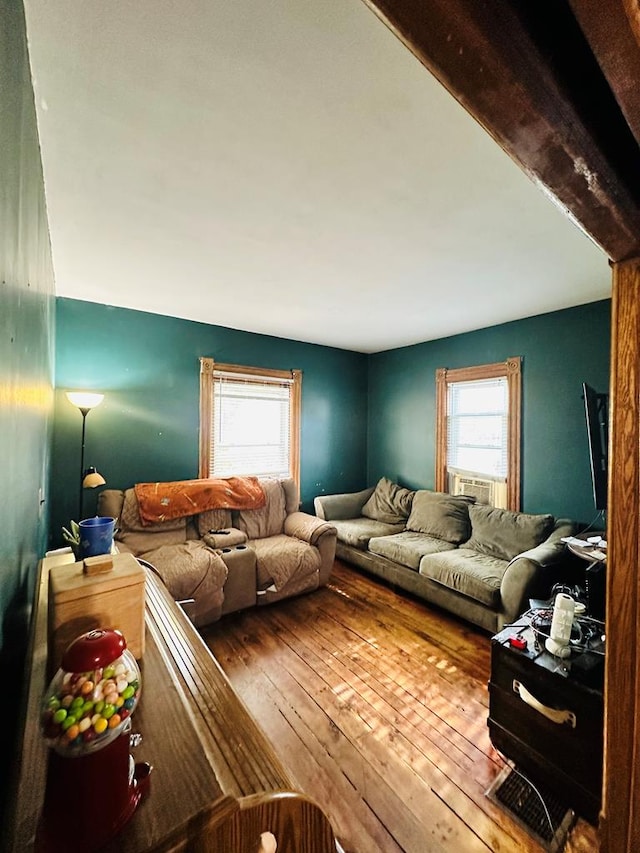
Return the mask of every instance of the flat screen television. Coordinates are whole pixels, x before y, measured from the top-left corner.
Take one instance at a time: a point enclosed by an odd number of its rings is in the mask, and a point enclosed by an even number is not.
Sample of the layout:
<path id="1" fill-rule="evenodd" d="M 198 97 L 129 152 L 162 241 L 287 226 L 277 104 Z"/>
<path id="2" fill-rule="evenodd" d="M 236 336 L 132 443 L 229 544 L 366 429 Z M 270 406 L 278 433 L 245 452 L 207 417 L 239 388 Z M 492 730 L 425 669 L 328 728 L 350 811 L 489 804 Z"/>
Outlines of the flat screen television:
<path id="1" fill-rule="evenodd" d="M 587 383 L 583 383 L 583 392 L 588 440 L 591 475 L 594 499 L 596 509 L 600 511 L 606 511 L 607 503 L 608 457 L 608 394 L 598 393 Z"/>

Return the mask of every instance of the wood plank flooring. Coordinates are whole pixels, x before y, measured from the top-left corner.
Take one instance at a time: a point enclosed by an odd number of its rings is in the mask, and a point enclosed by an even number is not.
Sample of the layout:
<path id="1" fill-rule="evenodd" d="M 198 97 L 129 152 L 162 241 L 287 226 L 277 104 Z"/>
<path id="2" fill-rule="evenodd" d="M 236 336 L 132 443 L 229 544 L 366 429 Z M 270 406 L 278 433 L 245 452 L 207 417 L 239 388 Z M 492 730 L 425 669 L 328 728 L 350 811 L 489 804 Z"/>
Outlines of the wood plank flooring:
<path id="1" fill-rule="evenodd" d="M 517 850 L 538 853 L 542 850 L 520 826 L 484 795 L 505 763 L 491 745 L 487 728 L 490 639 L 487 634 L 425 603 L 413 599 L 338 561 L 328 586 L 314 593 L 224 617 L 201 633 L 243 701 L 277 749 L 281 759 L 302 789 L 324 808 L 346 853 L 510 853 Z M 598 849 L 596 830 L 579 820 L 565 847 L 566 853 L 591 853 Z"/>

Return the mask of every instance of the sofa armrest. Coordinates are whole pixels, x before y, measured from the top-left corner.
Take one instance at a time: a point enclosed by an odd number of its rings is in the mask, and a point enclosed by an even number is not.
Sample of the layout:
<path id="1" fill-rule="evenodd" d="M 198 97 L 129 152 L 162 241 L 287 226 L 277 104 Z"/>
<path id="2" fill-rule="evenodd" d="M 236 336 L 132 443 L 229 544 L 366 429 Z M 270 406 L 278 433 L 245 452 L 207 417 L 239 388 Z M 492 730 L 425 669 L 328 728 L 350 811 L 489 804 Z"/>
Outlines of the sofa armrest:
<path id="1" fill-rule="evenodd" d="M 500 588 L 502 605 L 503 624 L 508 624 L 515 621 L 520 615 L 528 609 L 527 600 L 529 596 L 528 592 L 535 584 L 536 580 L 542 572 L 542 566 L 535 560 L 520 554 L 509 563 L 502 579 Z"/>
<path id="2" fill-rule="evenodd" d="M 317 545 L 320 539 L 326 534 L 331 534 L 336 535 L 336 528 L 328 522 L 317 517 L 300 511 L 298 511 L 286 516 L 284 524 L 284 534 L 295 537 L 312 545 Z"/>
<path id="3" fill-rule="evenodd" d="M 558 519 L 548 538 L 537 546 L 516 556 L 509 562 L 501 583 L 501 595 L 505 624 L 518 618 L 528 607 L 528 597 L 539 594 L 536 585 L 540 586 L 545 570 L 561 562 L 566 554 L 566 547 L 561 538 L 575 533 L 575 523 L 566 519 Z"/>
<path id="4" fill-rule="evenodd" d="M 205 533 L 202 538 L 206 545 L 214 550 L 219 549 L 232 547 L 246 543 L 247 539 L 246 533 L 236 528 L 226 528 L 221 530 Z"/>
<path id="5" fill-rule="evenodd" d="M 374 491 L 376 487 L 372 487 L 359 492 L 317 496 L 314 500 L 314 506 L 317 517 L 328 521 L 335 520 L 358 518 L 360 517 L 362 508 Z"/>

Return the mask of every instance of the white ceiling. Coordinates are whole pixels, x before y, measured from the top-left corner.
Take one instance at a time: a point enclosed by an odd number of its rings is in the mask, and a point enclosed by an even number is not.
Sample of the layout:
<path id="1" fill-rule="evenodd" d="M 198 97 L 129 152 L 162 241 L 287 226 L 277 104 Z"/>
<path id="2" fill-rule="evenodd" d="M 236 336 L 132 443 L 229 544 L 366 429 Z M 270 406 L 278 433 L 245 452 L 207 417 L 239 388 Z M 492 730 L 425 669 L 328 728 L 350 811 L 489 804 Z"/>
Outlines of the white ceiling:
<path id="1" fill-rule="evenodd" d="M 611 295 L 608 258 L 542 193 L 360 0 L 58 0 L 25 2 L 58 295 L 365 352 L 380 351 L 601 299 Z"/>

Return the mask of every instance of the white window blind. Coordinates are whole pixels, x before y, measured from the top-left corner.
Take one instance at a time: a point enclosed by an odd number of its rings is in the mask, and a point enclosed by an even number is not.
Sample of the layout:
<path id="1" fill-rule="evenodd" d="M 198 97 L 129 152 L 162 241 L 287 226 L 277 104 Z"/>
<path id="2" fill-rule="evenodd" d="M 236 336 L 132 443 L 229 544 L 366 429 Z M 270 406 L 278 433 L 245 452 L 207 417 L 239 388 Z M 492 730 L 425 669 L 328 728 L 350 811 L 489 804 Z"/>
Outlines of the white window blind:
<path id="1" fill-rule="evenodd" d="M 214 371 L 211 456 L 210 463 L 211 476 L 218 477 L 241 476 L 246 475 L 284 477 L 290 476 L 290 422 L 292 381 L 261 376 L 230 374 Z"/>
<path id="2" fill-rule="evenodd" d="M 497 478 L 506 478 L 508 471 L 508 382 L 506 376 L 491 379 L 450 383 L 448 388 L 447 425 L 447 467 Z"/>

